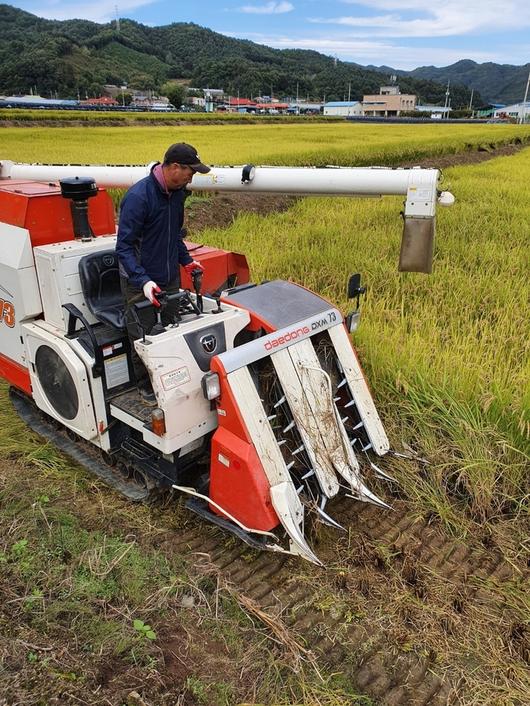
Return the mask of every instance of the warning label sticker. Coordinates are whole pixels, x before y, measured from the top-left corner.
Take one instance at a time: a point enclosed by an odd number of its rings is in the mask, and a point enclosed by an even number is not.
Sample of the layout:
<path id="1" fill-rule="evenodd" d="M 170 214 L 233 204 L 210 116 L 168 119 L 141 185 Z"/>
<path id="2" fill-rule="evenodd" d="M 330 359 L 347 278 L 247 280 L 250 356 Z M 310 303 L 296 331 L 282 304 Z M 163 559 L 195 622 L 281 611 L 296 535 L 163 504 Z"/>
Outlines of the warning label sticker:
<path id="1" fill-rule="evenodd" d="M 126 353 L 104 361 L 106 382 L 108 389 L 121 385 L 129 381 L 129 373 Z"/>
<path id="2" fill-rule="evenodd" d="M 164 390 L 168 391 L 177 387 L 191 380 L 189 369 L 185 366 L 177 369 L 169 372 L 161 376 L 161 380 Z"/>

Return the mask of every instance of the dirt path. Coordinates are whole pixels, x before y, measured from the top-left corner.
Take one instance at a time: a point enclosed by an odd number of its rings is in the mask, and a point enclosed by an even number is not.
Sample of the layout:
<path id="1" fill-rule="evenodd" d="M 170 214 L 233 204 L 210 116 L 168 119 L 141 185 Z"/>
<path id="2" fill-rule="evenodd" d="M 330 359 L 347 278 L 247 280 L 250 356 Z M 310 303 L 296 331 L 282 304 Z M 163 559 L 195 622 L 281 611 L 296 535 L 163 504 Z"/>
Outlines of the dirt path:
<path id="1" fill-rule="evenodd" d="M 326 566 L 325 570 L 295 558 L 256 551 L 177 506 L 138 508 L 96 481 L 85 489 L 77 488 L 76 471 L 66 472 L 60 503 L 69 508 L 87 530 L 132 537 L 145 527 L 138 541 L 145 552 L 158 552 L 170 558 L 183 557 L 193 577 L 210 575 L 214 583 L 226 585 L 241 605 L 252 604 L 300 645 L 310 650 L 323 675 L 339 674 L 374 703 L 389 706 L 429 706 L 495 704 L 523 705 L 521 700 L 507 696 L 518 669 L 530 666 L 530 632 L 512 605 L 511 588 L 527 584 L 530 575 L 524 560 L 505 559 L 499 539 L 507 528 L 459 540 L 447 535 L 440 523 L 417 515 L 406 501 L 395 498 L 392 512 L 344 498 L 332 503 L 331 513 L 347 530 L 343 533 L 319 525 L 311 543 Z M 21 680 L 26 668 L 20 661 L 27 652 L 26 640 L 39 644 L 41 649 L 85 664 L 83 682 L 67 689 L 73 705 L 75 695 L 99 694 L 92 704 L 122 703 L 134 684 L 142 684 L 147 706 L 197 705 L 207 703 L 190 697 L 173 702 L 170 697 L 183 693 L 187 679 L 205 664 L 228 675 L 241 668 L 231 663 L 226 646 L 199 626 L 183 623 L 182 610 L 178 609 L 158 629 L 161 660 L 150 672 L 116 657 L 110 664 L 84 659 L 75 643 L 47 641 L 44 635 L 27 638 L 27 626 L 21 630 L 22 647 L 0 640 L 0 671 L 17 667 Z M 16 482 L 33 489 L 35 471 L 28 463 L 18 466 Z M 0 479 L 13 477 L 14 470 L 9 461 L 0 461 Z M 19 595 L 10 590 L 4 603 L 18 605 Z M 252 640 L 260 628 L 256 621 Z"/>

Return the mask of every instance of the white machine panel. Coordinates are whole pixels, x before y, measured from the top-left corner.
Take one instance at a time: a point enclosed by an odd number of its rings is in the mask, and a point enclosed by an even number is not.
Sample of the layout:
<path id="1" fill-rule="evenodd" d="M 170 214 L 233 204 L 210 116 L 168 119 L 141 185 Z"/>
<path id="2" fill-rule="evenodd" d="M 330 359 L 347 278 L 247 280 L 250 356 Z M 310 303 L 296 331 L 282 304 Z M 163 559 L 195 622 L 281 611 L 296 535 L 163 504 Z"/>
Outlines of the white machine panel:
<path id="1" fill-rule="evenodd" d="M 165 413 L 166 433 L 162 439 L 158 437 L 156 445 L 166 453 L 170 453 L 201 437 L 217 426 L 217 412 L 211 409 L 210 402 L 204 398 L 201 382 L 208 369 L 202 371 L 189 344 L 189 336 L 204 329 L 205 333 L 213 325 L 223 325 L 227 350 L 233 349 L 235 335 L 246 326 L 250 319 L 248 312 L 228 305 L 223 305 L 223 312 L 215 315 L 207 314 L 166 330 L 166 332 L 155 336 L 147 336 L 145 345 L 141 340 L 134 342 L 139 355 L 150 374 L 158 405 Z M 204 298 L 205 312 L 214 308 L 211 300 Z M 152 444 L 152 434 L 145 432 L 143 437 Z"/>
<path id="2" fill-rule="evenodd" d="M 70 241 L 42 246 L 34 248 L 34 253 L 42 300 L 46 321 L 66 332 L 68 317 L 67 312 L 62 308 L 63 304 L 71 303 L 78 307 L 90 323 L 96 323 L 96 320 L 89 311 L 83 296 L 78 271 L 79 260 L 84 256 L 92 253 L 115 248 L 116 236 L 103 236 L 87 242 L 77 241 Z"/>
<path id="3" fill-rule="evenodd" d="M 0 228 L 0 354 L 5 356 L 22 365 L 26 366 L 24 347 L 21 338 L 21 323 L 42 314 L 42 307 L 30 239 L 29 231 L 19 227 L 1 223 Z"/>
<path id="4" fill-rule="evenodd" d="M 27 352 L 34 401 L 38 407 L 52 417 L 60 421 L 82 437 L 88 440 L 93 439 L 97 436 L 97 431 L 92 400 L 85 366 L 64 338 L 61 332 L 54 333 L 45 322 L 23 324 L 22 329 Z M 39 360 L 39 355 L 43 355 L 45 366 Z M 40 378 L 45 375 L 46 380 Z"/>

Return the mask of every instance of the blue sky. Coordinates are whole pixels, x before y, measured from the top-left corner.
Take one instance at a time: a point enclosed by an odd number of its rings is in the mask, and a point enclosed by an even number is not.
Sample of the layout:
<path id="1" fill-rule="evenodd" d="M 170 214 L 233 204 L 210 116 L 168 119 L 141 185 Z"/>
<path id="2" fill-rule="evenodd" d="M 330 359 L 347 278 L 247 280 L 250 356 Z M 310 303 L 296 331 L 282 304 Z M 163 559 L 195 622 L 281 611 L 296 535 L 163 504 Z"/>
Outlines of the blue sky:
<path id="1" fill-rule="evenodd" d="M 487 61 L 520 65 L 530 61 L 530 0 L 440 0 L 430 3 L 420 0 L 202 0 L 196 2 L 163 0 L 92 0 L 80 6 L 79 0 L 22 0 L 9 3 L 39 16 L 54 19 L 82 18 L 104 23 L 115 18 L 117 5 L 119 15 L 150 25 L 162 25 L 174 22 L 193 22 L 223 34 L 279 48 L 313 49 L 325 54 L 361 64 L 387 65 L 407 70 L 423 65 L 446 66 L 460 59 L 472 59 L 480 63 Z"/>

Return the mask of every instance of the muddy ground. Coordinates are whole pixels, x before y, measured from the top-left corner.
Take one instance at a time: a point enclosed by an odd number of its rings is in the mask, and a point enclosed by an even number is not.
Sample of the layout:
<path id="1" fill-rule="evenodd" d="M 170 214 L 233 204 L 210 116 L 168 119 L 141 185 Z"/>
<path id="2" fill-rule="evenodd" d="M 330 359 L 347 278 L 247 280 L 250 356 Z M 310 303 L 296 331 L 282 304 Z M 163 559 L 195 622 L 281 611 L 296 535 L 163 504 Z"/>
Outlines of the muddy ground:
<path id="1" fill-rule="evenodd" d="M 257 552 L 177 507 L 140 507 L 126 502 L 73 466 L 62 479 L 28 456 L 24 461 L 12 454 L 0 459 L 0 504 L 10 509 L 0 517 L 0 706 L 41 706 L 85 704 L 92 706 L 234 706 L 238 703 L 288 704 L 288 692 L 272 700 L 263 694 L 274 693 L 274 679 L 310 680 L 310 686 L 293 688 L 293 693 L 307 694 L 297 703 L 362 706 L 442 706 L 446 704 L 523 706 L 530 691 L 530 634 L 527 603 L 520 603 L 530 575 L 524 523 L 519 519 L 501 520 L 460 540 L 450 535 L 438 521 L 415 510 L 398 491 L 386 488 L 380 493 L 388 499 L 394 493 L 392 513 L 344 499 L 335 503 L 333 515 L 347 530 L 315 529 L 314 546 L 328 568 L 324 571 L 296 559 Z M 148 598 L 147 615 L 158 637 L 136 660 L 105 642 L 95 654 L 76 635 L 76 606 L 69 606 L 65 587 L 84 558 L 63 554 L 61 580 L 41 595 L 24 572 L 25 547 L 14 542 L 21 532 L 52 533 L 67 512 L 75 516 L 84 532 L 124 537 L 144 552 L 182 560 L 181 590 L 163 597 L 159 588 Z M 204 227 L 229 225 L 240 211 L 263 213 L 290 208 L 292 197 L 219 195 L 195 202 L 187 215 L 191 239 L 196 239 Z M 474 152 L 421 162 L 423 166 L 445 167 L 476 162 L 517 151 L 516 145 L 489 152 Z M 126 602 L 95 596 L 89 606 L 103 619 L 129 621 L 133 617 Z M 64 613 L 58 612 L 50 624 L 34 620 L 35 604 L 54 604 L 64 599 Z M 340 679 L 343 697 L 330 698 Z M 2 405 L 8 405 L 6 390 L 0 390 Z M 112 564 L 101 573 L 116 571 Z"/>

